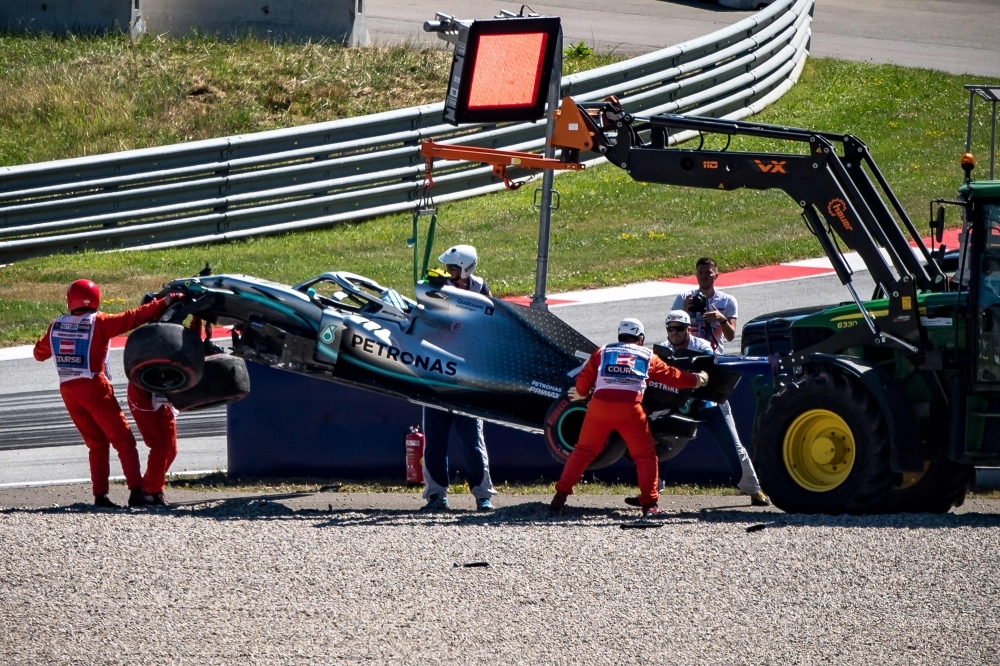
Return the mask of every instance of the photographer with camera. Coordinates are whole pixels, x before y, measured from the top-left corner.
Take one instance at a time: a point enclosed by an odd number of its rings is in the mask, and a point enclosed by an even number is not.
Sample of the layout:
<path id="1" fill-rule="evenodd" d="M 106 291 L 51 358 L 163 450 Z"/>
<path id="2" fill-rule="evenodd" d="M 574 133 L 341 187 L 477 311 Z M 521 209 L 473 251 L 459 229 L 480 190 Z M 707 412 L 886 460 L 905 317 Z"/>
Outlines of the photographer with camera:
<path id="1" fill-rule="evenodd" d="M 730 295 L 715 289 L 714 284 L 719 274 L 716 261 L 708 257 L 701 257 L 696 263 L 696 277 L 699 285 L 697 289 L 687 294 L 681 294 L 675 300 L 671 310 L 683 309 L 691 315 L 691 335 L 707 340 L 716 354 L 723 354 L 725 342 L 735 339 L 737 320 L 737 300 Z"/>
<path id="2" fill-rule="evenodd" d="M 729 402 L 719 404 L 706 402 L 706 408 L 702 415 L 702 426 L 710 434 L 733 471 L 738 469 L 741 476 L 738 486 L 742 493 L 750 497 L 752 506 L 770 506 L 770 500 L 761 487 L 751 460 L 740 440 Z M 691 319 L 688 312 L 677 309 L 668 313 L 665 319 L 667 338 L 661 345 L 667 348 L 677 356 L 684 357 L 704 354 L 713 355 L 712 347 L 706 340 L 690 335 Z"/>

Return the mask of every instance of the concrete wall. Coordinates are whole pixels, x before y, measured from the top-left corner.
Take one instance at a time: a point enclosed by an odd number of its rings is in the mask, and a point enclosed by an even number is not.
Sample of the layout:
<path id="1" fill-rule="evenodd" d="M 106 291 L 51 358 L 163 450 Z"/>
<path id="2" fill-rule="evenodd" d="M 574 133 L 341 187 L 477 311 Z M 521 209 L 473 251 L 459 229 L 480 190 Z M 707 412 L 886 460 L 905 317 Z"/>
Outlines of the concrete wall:
<path id="1" fill-rule="evenodd" d="M 317 41 L 321 39 L 353 46 L 368 45 L 370 41 L 365 20 L 364 0 L 210 0 L 138 0 L 146 32 L 152 34 L 168 34 L 178 37 L 196 30 L 227 35 L 250 32 L 262 36 Z"/>
<path id="2" fill-rule="evenodd" d="M 132 15 L 132 0 L 0 0 L 0 30 L 15 32 L 23 31 L 74 32 L 99 32 L 107 30 L 127 31 Z"/>
<path id="3" fill-rule="evenodd" d="M 287 38 L 297 40 L 324 40 L 352 46 L 368 45 L 370 41 L 365 18 L 365 0 L 0 0 L 0 30 L 15 31 L 92 32 L 112 30 L 130 31 L 134 38 L 143 32 L 181 37 L 195 30 L 226 35 L 251 33 L 264 37 Z M 133 15 L 137 19 L 132 26 Z"/>

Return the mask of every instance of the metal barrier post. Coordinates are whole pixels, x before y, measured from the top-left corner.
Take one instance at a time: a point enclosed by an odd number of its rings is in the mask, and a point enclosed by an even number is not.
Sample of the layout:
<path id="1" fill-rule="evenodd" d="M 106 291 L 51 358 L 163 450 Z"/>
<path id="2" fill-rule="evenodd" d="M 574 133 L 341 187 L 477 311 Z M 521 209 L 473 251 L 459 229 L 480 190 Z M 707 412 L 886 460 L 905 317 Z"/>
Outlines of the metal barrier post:
<path id="1" fill-rule="evenodd" d="M 535 282 L 535 291 L 530 304 L 530 308 L 547 310 L 545 298 L 550 237 L 550 231 L 554 170 L 546 169 L 543 173 L 539 219 L 539 235 Z M 561 92 L 563 44 L 562 29 L 557 38 L 556 51 L 553 62 L 547 102 L 548 114 L 546 129 L 546 144 L 544 154 L 545 158 L 553 158 L 556 153 L 550 142 L 554 132 L 556 112 L 559 105 Z"/>

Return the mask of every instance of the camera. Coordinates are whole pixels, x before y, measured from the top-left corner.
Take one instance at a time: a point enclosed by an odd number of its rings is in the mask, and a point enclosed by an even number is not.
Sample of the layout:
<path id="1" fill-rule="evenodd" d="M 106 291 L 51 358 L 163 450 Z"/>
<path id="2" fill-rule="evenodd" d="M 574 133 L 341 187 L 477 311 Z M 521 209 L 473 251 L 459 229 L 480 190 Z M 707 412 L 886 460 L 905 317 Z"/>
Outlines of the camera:
<path id="1" fill-rule="evenodd" d="M 704 313 L 707 306 L 707 297 L 699 291 L 694 293 L 691 298 L 690 304 L 687 309 L 689 313 L 693 314 Z"/>

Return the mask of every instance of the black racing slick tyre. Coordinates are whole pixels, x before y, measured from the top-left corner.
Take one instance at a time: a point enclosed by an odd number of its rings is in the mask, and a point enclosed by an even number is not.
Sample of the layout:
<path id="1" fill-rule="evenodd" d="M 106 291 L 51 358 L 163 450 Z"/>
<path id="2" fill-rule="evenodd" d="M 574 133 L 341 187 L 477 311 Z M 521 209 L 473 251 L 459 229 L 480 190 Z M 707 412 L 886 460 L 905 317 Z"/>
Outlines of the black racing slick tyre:
<path id="1" fill-rule="evenodd" d="M 886 423 L 877 400 L 861 385 L 838 373 L 816 371 L 790 383 L 770 399 L 753 439 L 754 463 L 764 490 L 777 507 L 787 512 L 840 514 L 879 512 L 893 485 L 893 474 L 889 465 L 890 441 Z"/>
<path id="2" fill-rule="evenodd" d="M 668 436 L 660 438 L 654 437 L 654 444 L 658 462 L 665 462 L 679 455 L 684 449 L 688 440 Z M 625 444 L 626 448 L 622 458 L 633 460 L 633 459 Z"/>
<path id="3" fill-rule="evenodd" d="M 221 354 L 206 358 L 201 380 L 193 387 L 184 391 L 168 393 L 169 398 L 174 407 L 181 412 L 185 412 L 234 403 L 246 397 L 250 391 L 250 383 L 245 361 L 241 358 Z"/>
<path id="4" fill-rule="evenodd" d="M 947 513 L 951 508 L 960 506 L 964 503 L 968 491 L 975 479 L 975 466 L 961 464 L 948 460 L 926 461 L 924 472 L 913 474 L 908 473 L 898 474 L 894 486 L 882 508 L 885 513 Z"/>
<path id="5" fill-rule="evenodd" d="M 125 346 L 123 359 L 126 374 L 130 382 L 148 391 L 157 392 L 181 391 L 193 387 L 201 380 L 205 363 L 203 344 L 198 334 L 178 324 L 168 323 L 150 323 L 136 329 L 128 338 Z"/>
<path id="6" fill-rule="evenodd" d="M 572 401 L 565 397 L 554 402 L 547 412 L 544 424 L 544 438 L 552 456 L 561 463 L 565 463 L 575 447 L 581 431 L 588 404 L 584 401 Z M 607 467 L 621 459 L 626 451 L 626 444 L 617 432 L 611 432 L 603 450 L 586 469 L 595 470 Z"/>
<path id="7" fill-rule="evenodd" d="M 667 435 L 658 438 L 654 433 L 654 441 L 659 462 L 664 462 L 672 459 L 682 452 L 690 440 L 686 438 Z"/>

